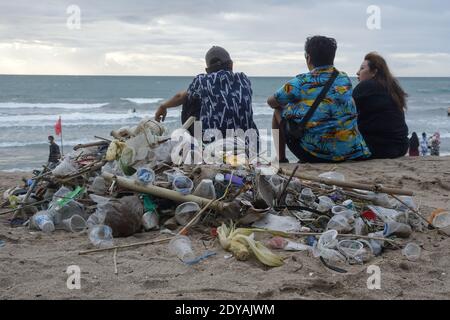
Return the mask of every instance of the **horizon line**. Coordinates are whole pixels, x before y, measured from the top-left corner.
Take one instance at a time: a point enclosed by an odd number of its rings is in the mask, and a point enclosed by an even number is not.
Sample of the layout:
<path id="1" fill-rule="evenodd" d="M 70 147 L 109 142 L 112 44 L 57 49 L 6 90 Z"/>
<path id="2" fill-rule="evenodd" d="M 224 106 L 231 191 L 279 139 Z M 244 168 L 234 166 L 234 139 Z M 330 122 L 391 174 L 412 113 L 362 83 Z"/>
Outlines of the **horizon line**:
<path id="1" fill-rule="evenodd" d="M 0 73 L 0 76 L 43 76 L 66 77 L 195 77 L 197 75 L 131 75 L 109 74 L 76 74 L 4 74 Z M 251 75 L 247 74 L 247 76 L 255 78 L 287 78 L 297 76 L 295 75 Z M 397 78 L 450 78 L 450 76 L 397 76 Z M 351 78 L 355 78 L 358 76 L 348 76 Z"/>

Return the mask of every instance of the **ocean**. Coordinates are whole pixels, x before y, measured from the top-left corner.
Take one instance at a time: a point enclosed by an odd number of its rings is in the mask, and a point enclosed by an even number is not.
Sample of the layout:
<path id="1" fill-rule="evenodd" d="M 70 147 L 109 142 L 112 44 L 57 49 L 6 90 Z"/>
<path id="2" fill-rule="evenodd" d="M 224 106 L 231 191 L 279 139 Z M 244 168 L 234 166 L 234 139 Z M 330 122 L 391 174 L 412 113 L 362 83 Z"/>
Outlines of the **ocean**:
<path id="1" fill-rule="evenodd" d="M 49 149 L 47 139 L 48 135 L 54 135 L 54 126 L 59 116 L 62 116 L 64 149 L 65 154 L 76 144 L 96 141 L 95 135 L 108 138 L 110 131 L 124 126 L 133 125 L 146 116 L 154 116 L 155 111 L 161 102 L 173 96 L 176 92 L 186 89 L 193 77 L 68 76 L 20 76 L 6 75 L 0 77 L 0 171 L 28 171 L 38 168 L 47 161 Z M 415 131 L 420 135 L 423 131 L 431 134 L 439 130 L 442 139 L 441 154 L 446 155 L 450 154 L 450 117 L 446 114 L 450 104 L 450 78 L 400 78 L 401 85 L 409 95 L 407 116 L 407 122 L 411 133 Z M 272 111 L 266 104 L 266 99 L 290 78 L 274 77 L 251 77 L 254 92 L 253 101 L 254 118 L 258 128 L 270 129 Z M 165 124 L 170 129 L 180 126 L 180 118 L 181 108 L 169 109 Z M 356 79 L 352 79 L 356 85 Z"/>

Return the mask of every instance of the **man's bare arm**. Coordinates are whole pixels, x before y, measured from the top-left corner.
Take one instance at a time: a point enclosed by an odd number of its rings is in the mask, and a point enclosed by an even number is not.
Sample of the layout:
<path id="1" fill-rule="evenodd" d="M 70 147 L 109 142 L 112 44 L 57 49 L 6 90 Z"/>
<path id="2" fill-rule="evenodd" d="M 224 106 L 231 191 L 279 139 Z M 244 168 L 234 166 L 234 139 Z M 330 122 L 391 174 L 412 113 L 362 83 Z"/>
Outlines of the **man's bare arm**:
<path id="1" fill-rule="evenodd" d="M 155 120 L 159 122 L 164 121 L 166 117 L 168 108 L 172 108 L 177 107 L 184 104 L 187 100 L 188 95 L 186 90 L 178 93 L 169 100 L 163 103 L 157 110 L 155 114 Z"/>
<path id="2" fill-rule="evenodd" d="M 267 103 L 272 109 L 279 109 L 283 107 L 285 105 L 281 105 L 276 99 L 275 96 L 272 96 L 268 98 Z"/>

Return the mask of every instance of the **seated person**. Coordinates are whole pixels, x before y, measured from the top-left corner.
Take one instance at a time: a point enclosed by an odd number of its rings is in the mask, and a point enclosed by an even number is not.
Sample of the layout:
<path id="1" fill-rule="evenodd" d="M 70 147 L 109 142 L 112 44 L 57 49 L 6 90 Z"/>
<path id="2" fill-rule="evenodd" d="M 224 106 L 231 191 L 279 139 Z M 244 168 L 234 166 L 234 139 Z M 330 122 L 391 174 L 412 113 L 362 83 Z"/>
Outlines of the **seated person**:
<path id="1" fill-rule="evenodd" d="M 366 56 L 357 75 L 360 82 L 355 88 L 353 92 L 353 97 L 357 107 L 358 113 L 358 127 L 372 154 L 372 159 L 387 159 L 405 156 L 409 148 L 408 127 L 405 120 L 406 100 L 407 95 L 401 87 L 397 79 L 394 78 L 390 71 L 384 58 L 376 53 L 369 53 Z"/>
<path id="2" fill-rule="evenodd" d="M 306 124 L 303 137 L 299 139 L 295 137 L 287 126 L 287 122 L 298 124 L 304 118 L 334 72 L 336 70 L 333 65 L 337 46 L 335 39 L 320 36 L 316 36 L 307 39 L 305 46 L 305 56 L 308 68 L 310 72 L 296 76 L 277 91 L 273 96 L 268 98 L 268 104 L 275 110 L 272 125 L 272 129 L 279 129 L 279 139 L 274 137 L 278 153 L 279 162 L 288 162 L 285 153 L 286 143 L 289 148 L 300 161 L 313 163 L 322 162 L 341 162 L 347 160 L 357 160 L 369 157 L 370 153 L 357 127 L 357 111 L 352 99 L 352 85 L 350 79 L 345 73 L 336 71 L 337 76 L 313 115 Z"/>
<path id="3" fill-rule="evenodd" d="M 167 109 L 183 105 L 182 118 L 182 122 L 185 122 L 189 116 L 193 115 L 202 122 L 202 128 L 203 132 L 208 129 L 217 129 L 222 132 L 222 136 L 226 138 L 226 130 L 231 129 L 236 130 L 241 128 L 244 132 L 250 129 L 257 129 L 253 119 L 251 82 L 244 73 L 233 73 L 233 63 L 229 54 L 226 50 L 217 46 L 213 46 L 207 53 L 205 58 L 207 67 L 206 70 L 207 74 L 201 74 L 195 77 L 193 81 L 189 86 L 187 91 L 182 91 L 166 102 L 161 105 L 156 112 L 155 117 L 155 121 L 164 121 L 167 114 Z"/>

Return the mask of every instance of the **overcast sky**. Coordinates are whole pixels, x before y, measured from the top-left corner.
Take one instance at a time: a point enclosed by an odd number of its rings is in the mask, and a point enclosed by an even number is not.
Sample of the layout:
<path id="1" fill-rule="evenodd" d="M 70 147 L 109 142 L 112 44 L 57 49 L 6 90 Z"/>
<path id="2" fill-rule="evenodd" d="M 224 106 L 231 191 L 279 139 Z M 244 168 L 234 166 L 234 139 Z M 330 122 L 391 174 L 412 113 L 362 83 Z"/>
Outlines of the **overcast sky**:
<path id="1" fill-rule="evenodd" d="M 177 0 L 155 1 L 149 0 L 86 0 L 58 1 L 0 0 L 0 74 L 151 75 L 194 75 L 204 71 L 204 54 L 213 45 L 219 45 L 228 49 L 235 63 L 235 69 L 253 76 L 290 76 L 306 71 L 303 49 L 306 37 L 317 34 L 335 37 L 338 42 L 336 66 L 351 75 L 355 74 L 365 54 L 371 51 L 378 51 L 386 57 L 394 73 L 398 76 L 450 76 L 450 1 L 446 0 L 390 0 L 353 1 L 337 0 L 312 1 L 294 0 L 199 0 L 195 1 Z M 381 10 L 381 30 L 371 30 L 367 27 L 368 5 L 377 5 Z M 81 8 L 81 29 L 68 29 L 67 24 L 67 8 L 73 4 Z"/>

